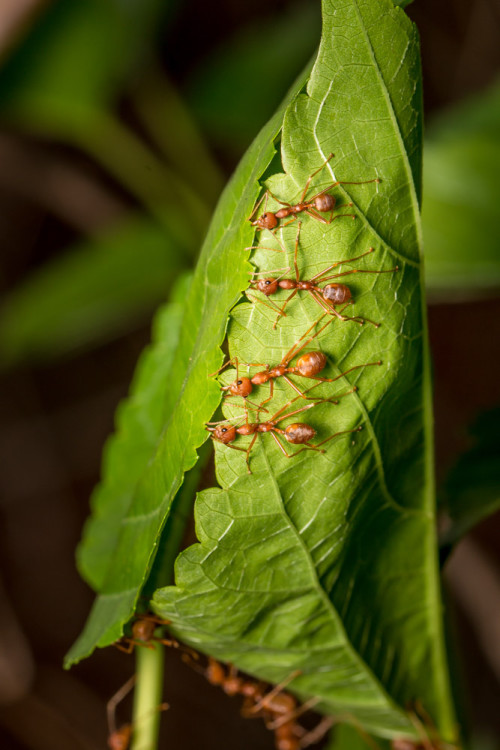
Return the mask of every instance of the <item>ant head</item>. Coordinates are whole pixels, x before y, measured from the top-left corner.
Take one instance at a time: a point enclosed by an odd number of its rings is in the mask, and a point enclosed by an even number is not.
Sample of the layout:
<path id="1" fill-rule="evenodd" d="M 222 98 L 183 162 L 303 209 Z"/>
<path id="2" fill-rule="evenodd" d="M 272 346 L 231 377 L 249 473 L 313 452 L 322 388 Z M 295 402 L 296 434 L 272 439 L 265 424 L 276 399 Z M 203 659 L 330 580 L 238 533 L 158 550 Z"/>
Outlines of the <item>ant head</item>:
<path id="1" fill-rule="evenodd" d="M 262 278 L 252 283 L 252 286 L 265 295 L 269 296 L 275 293 L 278 289 L 279 283 L 277 279 L 273 278 Z"/>
<path id="2" fill-rule="evenodd" d="M 230 384 L 228 388 L 231 394 L 235 396 L 240 396 L 244 398 L 248 397 L 251 393 L 253 389 L 252 383 L 250 379 L 246 377 L 242 377 Z"/>
<path id="3" fill-rule="evenodd" d="M 336 204 L 336 198 L 328 193 L 323 193 L 314 198 L 314 206 L 318 211 L 323 212 L 328 212 L 333 210 Z"/>
<path id="4" fill-rule="evenodd" d="M 230 443 L 234 441 L 236 437 L 236 429 L 234 426 L 227 424 L 222 424 L 211 430 L 213 434 L 214 439 L 224 444 Z"/>
<path id="5" fill-rule="evenodd" d="M 350 301 L 352 296 L 349 288 L 345 285 L 332 283 L 325 286 L 322 291 L 323 297 L 327 300 L 334 306 L 346 303 Z"/>
<path id="6" fill-rule="evenodd" d="M 256 226 L 260 229 L 266 229 L 271 230 L 275 228 L 278 224 L 278 220 L 275 214 L 271 212 L 264 212 L 256 221 L 252 222 L 252 226 Z"/>

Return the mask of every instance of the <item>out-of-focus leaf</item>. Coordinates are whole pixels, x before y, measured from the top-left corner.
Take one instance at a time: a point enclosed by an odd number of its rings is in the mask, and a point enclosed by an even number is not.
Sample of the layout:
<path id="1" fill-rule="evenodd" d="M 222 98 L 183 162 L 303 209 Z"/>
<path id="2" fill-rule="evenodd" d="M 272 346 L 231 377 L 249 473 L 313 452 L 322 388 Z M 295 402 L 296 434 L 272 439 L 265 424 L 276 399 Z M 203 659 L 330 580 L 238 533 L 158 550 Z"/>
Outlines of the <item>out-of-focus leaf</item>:
<path id="1" fill-rule="evenodd" d="M 94 491 L 92 499 L 92 515 L 86 525 L 83 539 L 78 551 L 79 570 L 87 582 L 96 590 L 101 589 L 120 532 L 120 528 L 134 495 L 135 489 L 153 453 L 168 415 L 165 411 L 165 395 L 179 337 L 183 311 L 183 303 L 189 288 L 190 277 L 184 277 L 176 285 L 172 301 L 162 307 L 155 318 L 151 344 L 143 353 L 137 367 L 128 397 L 118 408 L 116 416 L 116 432 L 107 442 L 104 453 L 101 482 Z"/>
<path id="2" fill-rule="evenodd" d="M 61 121 L 78 121 L 87 111 L 106 106 L 116 95 L 125 77 L 141 58 L 148 54 L 155 27 L 163 11 L 163 0 L 55 0 L 11 55 L 0 72 L 0 112 L 19 117 L 40 119 L 44 122 Z"/>
<path id="3" fill-rule="evenodd" d="M 91 346 L 125 332 L 147 316 L 165 296 L 171 283 L 185 262 L 163 229 L 147 219 L 135 219 L 97 240 L 81 243 L 65 255 L 47 264 L 15 289 L 5 301 L 0 313 L 0 362 L 5 366 L 32 359 L 40 360 L 62 355 L 84 347 Z"/>
<path id="4" fill-rule="evenodd" d="M 122 635 L 124 625 L 133 614 L 141 589 L 150 572 L 159 538 L 185 473 L 197 460 L 196 450 L 207 438 L 205 426 L 221 399 L 218 384 L 208 376 L 220 367 L 222 356 L 220 349 L 225 334 L 229 312 L 248 285 L 249 264 L 245 262 L 249 254 L 243 249 L 251 244 L 254 233 L 248 219 L 260 190 L 259 181 L 275 154 L 274 142 L 281 129 L 285 102 L 251 147 L 223 193 L 204 244 L 192 285 L 185 301 L 179 341 L 169 376 L 164 381 L 164 393 L 158 395 L 164 418 L 160 437 L 140 478 L 134 488 L 130 504 L 120 526 L 120 532 L 106 576 L 83 633 L 68 654 L 66 661 L 67 666 L 89 655 L 96 646 L 107 646 Z M 305 83 L 305 72 L 294 86 L 287 100 L 294 97 Z"/>
<path id="5" fill-rule="evenodd" d="M 461 104 L 444 114 L 429 127 L 424 154 L 424 197 L 422 218 L 426 252 L 426 282 L 432 299 L 438 301 L 471 300 L 500 289 L 500 163 L 500 82 L 488 91 Z"/>
<path id="6" fill-rule="evenodd" d="M 281 13 L 264 15 L 258 24 L 248 25 L 234 35 L 197 68 L 186 90 L 187 99 L 197 117 L 214 142 L 227 151 L 228 147 L 238 154 L 254 136 L 269 117 L 293 80 L 313 54 L 320 34 L 320 10 L 319 3 L 300 2 L 283 8 Z"/>
<path id="7" fill-rule="evenodd" d="M 500 509 L 500 407 L 480 415 L 471 430 L 473 445 L 459 460 L 450 473 L 444 488 L 443 510 L 447 513 L 449 523 L 442 536 L 442 545 L 447 547 L 453 545 L 475 525 Z"/>
<path id="8" fill-rule="evenodd" d="M 421 237 L 419 210 L 421 151 L 420 69 L 417 32 L 402 11 L 386 0 L 323 0 L 324 30 L 318 57 L 305 92 L 289 103 L 282 128 L 282 160 L 286 174 L 275 174 L 265 183 L 281 201 L 298 201 L 307 178 L 333 151 L 335 156 L 312 183 L 310 196 L 338 180 L 382 179 L 380 184 L 345 184 L 337 188 L 342 207 L 352 200 L 356 222 L 344 217 L 328 226 L 303 215 L 299 248 L 300 278 L 309 279 L 336 260 L 354 258 L 372 246 L 376 251 L 355 265 L 361 270 L 389 273 L 355 275 L 356 314 L 382 323 L 379 329 L 337 321 L 309 346 L 324 351 L 329 364 L 321 374 L 331 378 L 352 367 L 382 360 L 381 366 L 361 367 L 334 384 L 321 384 L 315 394 L 333 398 L 358 387 L 335 406 L 321 403 L 305 415 L 291 417 L 314 426 L 320 442 L 339 430 L 364 429 L 326 444 L 324 456 L 309 450 L 288 461 L 268 434 L 257 435 L 247 471 L 244 453 L 216 444 L 216 469 L 221 488 L 205 490 L 194 506 L 199 542 L 182 553 L 176 564 L 176 586 L 157 591 L 153 599 L 154 610 L 171 621 L 173 632 L 193 646 L 276 684 L 298 669 L 300 673 L 288 687 L 303 698 L 319 698 L 318 709 L 390 738 L 415 731 L 405 709 L 410 701 L 420 699 L 446 738 L 453 739 L 454 727 L 442 633 L 434 513 L 431 394 L 420 259 Z M 287 315 L 273 331 L 275 312 L 262 305 L 243 303 L 233 310 L 228 337 L 230 354 L 243 362 L 277 364 L 321 312 L 310 295 L 300 294 L 287 309 Z M 290 264 L 296 224 L 282 230 L 289 257 L 268 253 L 269 237 L 264 234 L 254 260 L 259 273 Z M 266 420 L 291 399 L 290 384 L 277 382 Z M 238 436 L 234 448 L 248 446 L 251 437 Z M 241 416 L 241 410 L 226 404 L 223 413 Z"/>

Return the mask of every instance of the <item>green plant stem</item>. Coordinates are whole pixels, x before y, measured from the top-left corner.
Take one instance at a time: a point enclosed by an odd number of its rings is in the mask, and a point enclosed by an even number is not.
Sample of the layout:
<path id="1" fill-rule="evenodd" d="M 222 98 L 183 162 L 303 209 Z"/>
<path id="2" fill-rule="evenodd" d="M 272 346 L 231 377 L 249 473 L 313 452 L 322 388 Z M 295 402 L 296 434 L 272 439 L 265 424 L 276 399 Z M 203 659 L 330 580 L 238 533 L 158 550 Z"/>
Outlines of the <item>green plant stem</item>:
<path id="1" fill-rule="evenodd" d="M 104 111 L 95 111 L 92 116 L 84 118 L 84 126 L 74 127 L 70 135 L 74 143 L 90 155 L 116 179 L 169 230 L 182 245 L 184 249 L 193 253 L 202 238 L 209 220 L 210 212 L 208 207 L 190 187 L 152 153 L 146 144 L 112 114 Z"/>
<path id="2" fill-rule="evenodd" d="M 199 195 L 203 195 L 205 200 L 214 204 L 224 185 L 224 177 L 217 163 L 214 159 L 182 98 L 163 71 L 155 67 L 140 83 L 132 93 L 134 108 L 149 136 L 165 156 L 194 188 Z"/>
<path id="3" fill-rule="evenodd" d="M 157 750 L 161 715 L 160 707 L 163 685 L 164 659 L 164 647 L 157 643 L 154 649 L 136 647 L 135 651 L 136 655 L 136 681 L 134 694 L 133 717 L 133 724 L 134 730 L 131 745 L 131 750 Z"/>

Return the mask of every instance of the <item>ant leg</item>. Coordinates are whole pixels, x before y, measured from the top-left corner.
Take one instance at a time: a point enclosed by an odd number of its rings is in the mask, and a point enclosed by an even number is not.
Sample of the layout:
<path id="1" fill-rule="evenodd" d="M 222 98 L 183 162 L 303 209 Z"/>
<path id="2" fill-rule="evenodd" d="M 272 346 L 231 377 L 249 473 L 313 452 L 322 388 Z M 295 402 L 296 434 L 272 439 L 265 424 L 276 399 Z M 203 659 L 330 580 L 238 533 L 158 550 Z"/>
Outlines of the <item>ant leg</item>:
<path id="1" fill-rule="evenodd" d="M 266 189 L 266 192 L 262 195 L 260 199 L 255 206 L 249 218 L 247 219 L 251 222 L 256 213 L 263 200 L 265 199 L 265 201 L 264 212 L 267 207 L 268 196 L 268 192 Z"/>
<path id="2" fill-rule="evenodd" d="M 269 724 L 267 728 L 274 730 L 289 722 L 295 722 L 295 720 L 319 703 L 321 699 L 317 697 L 313 697 L 293 710 L 279 718 Z"/>
<path id="3" fill-rule="evenodd" d="M 278 312 L 277 321 L 281 315 L 286 316 L 286 313 L 282 312 L 282 308 L 281 308 L 270 300 L 265 301 L 258 298 L 252 296 L 246 293 L 247 298 L 254 303 L 259 303 L 273 310 Z M 272 327 L 275 328 L 276 324 Z"/>
<path id="4" fill-rule="evenodd" d="M 249 463 L 250 457 L 250 453 L 254 445 L 257 438 L 258 434 L 259 433 L 255 432 L 249 445 L 248 449 L 246 449 L 246 456 L 247 470 L 248 474 L 252 474 Z"/>
<path id="5" fill-rule="evenodd" d="M 313 196 L 309 200 L 311 203 L 318 197 L 323 194 L 328 192 L 335 187 L 339 185 L 355 185 L 368 184 L 374 182 L 380 183 L 382 181 L 378 178 L 374 178 L 374 179 L 366 181 L 337 181 L 329 185 Z"/>
<path id="6" fill-rule="evenodd" d="M 128 638 L 123 637 L 118 641 L 113 644 L 116 648 L 125 653 L 130 655 L 134 649 L 134 641 Z M 126 643 L 129 645 L 124 645 Z"/>
<path id="7" fill-rule="evenodd" d="M 331 322 L 331 320 L 328 321 L 326 325 L 305 341 L 301 346 L 297 348 L 297 346 L 324 317 L 325 317 L 326 313 L 325 313 L 310 326 L 306 331 L 295 343 L 283 358 L 281 362 L 282 365 L 287 365 L 293 358 L 297 356 L 299 352 L 303 350 L 307 344 L 319 335 Z"/>
<path id="8" fill-rule="evenodd" d="M 287 267 L 283 267 L 259 272 L 254 272 L 250 275 L 253 276 L 257 276 L 264 275 L 272 273 L 275 273 L 279 271 L 283 271 L 283 274 L 278 278 L 282 278 L 286 273 L 290 271 L 290 266 Z"/>
<path id="9" fill-rule="evenodd" d="M 270 700 L 277 696 L 279 694 L 283 692 L 284 688 L 288 685 L 295 679 L 302 674 L 302 670 L 295 670 L 287 676 L 284 680 L 275 686 L 272 690 L 267 693 L 257 702 L 254 705 L 249 711 L 249 713 L 255 713 L 266 707 Z"/>
<path id="10" fill-rule="evenodd" d="M 299 389 L 298 386 L 291 381 L 288 376 L 284 375 L 283 378 L 299 395 L 302 398 L 307 398 L 304 392 Z"/>
<path id="11" fill-rule="evenodd" d="M 236 357 L 230 359 L 218 370 L 211 374 L 209 374 L 209 377 L 213 377 L 219 374 L 227 367 L 231 365 L 238 367 L 238 360 Z"/>
<path id="12" fill-rule="evenodd" d="M 311 745 L 318 743 L 331 728 L 335 722 L 334 717 L 326 716 L 319 723 L 316 727 L 304 735 L 303 736 L 300 741 L 300 747 L 305 748 Z"/>
<path id="13" fill-rule="evenodd" d="M 331 265 L 322 271 L 311 278 L 310 281 L 318 279 L 333 268 L 345 264 L 349 264 L 362 258 L 374 252 L 374 248 L 372 246 L 368 251 L 360 255 L 350 259 L 335 262 Z M 322 282 L 329 279 L 321 279 Z M 332 276 L 327 278 L 333 278 L 337 276 Z"/>
<path id="14" fill-rule="evenodd" d="M 376 362 L 367 363 L 355 366 L 340 374 L 334 378 L 325 378 L 317 376 L 310 376 L 309 379 L 313 379 L 320 382 L 334 382 L 344 376 L 357 369 L 369 366 L 379 366 L 383 363 L 380 360 Z"/>
<path id="15" fill-rule="evenodd" d="M 268 409 L 262 409 L 263 405 L 271 400 L 273 396 L 274 390 L 274 383 L 273 379 L 270 379 L 269 382 L 270 390 L 270 394 L 268 398 L 267 398 L 259 404 L 258 409 L 258 413 L 261 409 L 262 410 L 267 413 L 268 413 Z"/>
<path id="16" fill-rule="evenodd" d="M 116 732 L 116 707 L 126 696 L 134 686 L 136 679 L 135 673 L 110 699 L 107 703 L 107 712 L 108 726 L 111 735 Z"/>
<path id="17" fill-rule="evenodd" d="M 393 269 L 377 270 L 353 269 L 352 270 L 332 275 L 320 280 L 322 282 L 327 281 L 331 279 L 337 278 L 352 274 L 361 273 L 370 274 L 374 274 L 393 273 L 399 271 L 399 267 L 395 266 Z"/>
<path id="18" fill-rule="evenodd" d="M 274 432 L 270 433 L 287 459 L 288 458 L 292 458 L 306 450 L 312 450 L 316 451 L 320 453 L 325 453 L 325 451 L 311 444 L 307 443 L 299 450 L 293 453 L 289 454 L 287 452 L 278 439 Z"/>
<path id="19" fill-rule="evenodd" d="M 296 236 L 294 254 L 294 265 L 295 271 L 296 281 L 299 282 L 300 278 L 297 260 L 299 237 L 302 222 L 299 220 Z"/>
<path id="20" fill-rule="evenodd" d="M 269 190 L 267 192 L 275 201 L 284 206 L 291 207 L 291 204 L 287 202 L 283 201 L 279 199 Z"/>
<path id="21" fill-rule="evenodd" d="M 280 317 L 285 316 L 286 318 L 286 313 L 284 312 L 285 308 L 287 305 L 293 298 L 297 293 L 298 291 L 299 290 L 295 289 L 284 302 L 281 308 L 278 308 L 278 314 L 274 322 L 273 326 L 273 330 L 276 329 L 278 321 L 279 321 Z"/>
<path id="22" fill-rule="evenodd" d="M 329 220 L 325 222 L 329 225 L 335 220 L 342 217 L 349 217 L 353 219 L 354 221 L 357 217 L 353 214 L 337 214 L 336 216 L 332 216 Z"/>
<path id="23" fill-rule="evenodd" d="M 334 438 L 341 435 L 348 434 L 356 432 L 360 432 L 362 429 L 362 425 L 359 425 L 358 427 L 350 430 L 340 431 L 328 437 L 319 443 L 315 446 L 316 450 L 320 446 L 324 444 Z"/>
<path id="24" fill-rule="evenodd" d="M 310 184 L 315 175 L 319 173 L 333 157 L 334 155 L 332 152 L 328 157 L 317 170 L 312 173 L 308 178 L 306 182 L 305 187 L 300 200 L 299 203 L 303 203 L 308 190 Z M 321 193 L 326 191 L 322 191 L 318 195 L 323 194 Z"/>

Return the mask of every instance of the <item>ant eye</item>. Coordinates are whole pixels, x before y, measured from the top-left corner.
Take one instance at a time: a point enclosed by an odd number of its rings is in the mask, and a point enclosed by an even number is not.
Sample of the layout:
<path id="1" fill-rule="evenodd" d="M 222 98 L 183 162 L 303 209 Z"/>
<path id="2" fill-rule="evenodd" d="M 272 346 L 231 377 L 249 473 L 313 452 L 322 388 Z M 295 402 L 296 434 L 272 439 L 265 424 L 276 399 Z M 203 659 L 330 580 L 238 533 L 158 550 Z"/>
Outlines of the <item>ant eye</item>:
<path id="1" fill-rule="evenodd" d="M 221 431 L 224 433 L 227 432 L 227 428 L 223 427 Z"/>
<path id="2" fill-rule="evenodd" d="M 242 384 L 242 380 L 238 380 L 237 383 L 237 385 L 241 385 Z"/>
<path id="3" fill-rule="evenodd" d="M 267 285 L 268 285 L 272 282 L 270 280 L 266 280 L 265 283 Z"/>

